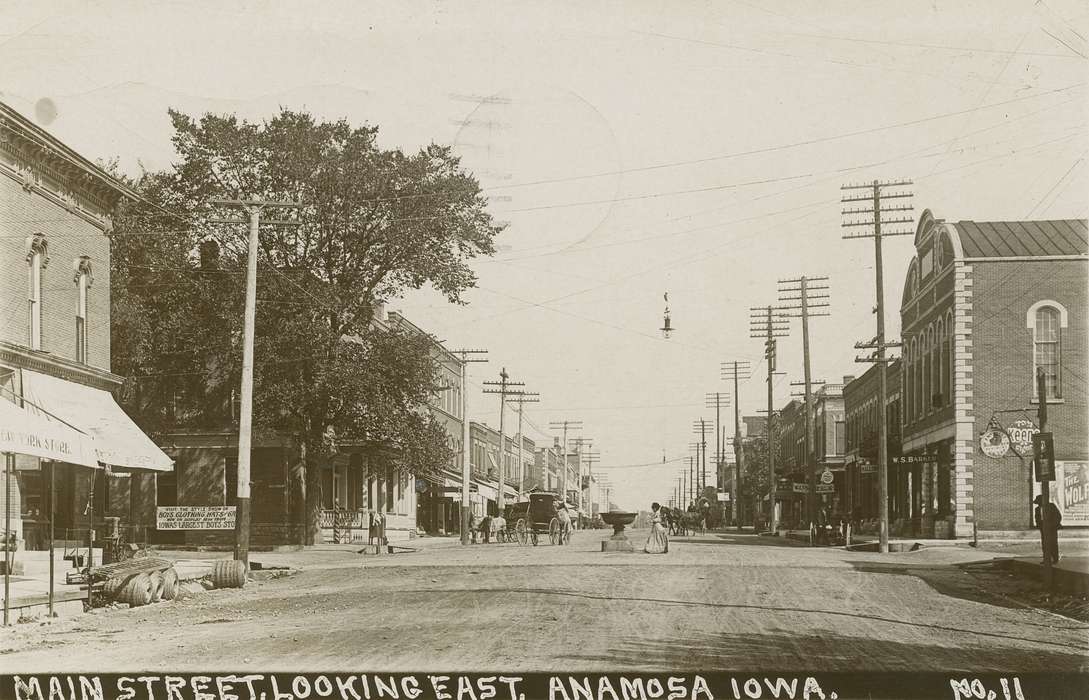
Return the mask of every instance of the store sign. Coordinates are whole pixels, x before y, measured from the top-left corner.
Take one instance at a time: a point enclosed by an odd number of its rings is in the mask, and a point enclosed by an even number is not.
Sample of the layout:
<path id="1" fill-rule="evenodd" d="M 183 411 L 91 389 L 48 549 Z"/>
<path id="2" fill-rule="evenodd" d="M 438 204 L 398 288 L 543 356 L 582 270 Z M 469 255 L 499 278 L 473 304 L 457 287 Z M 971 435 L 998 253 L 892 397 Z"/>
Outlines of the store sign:
<path id="1" fill-rule="evenodd" d="M 816 485 L 816 493 L 834 493 L 835 489 L 833 484 L 820 483 Z"/>
<path id="2" fill-rule="evenodd" d="M 730 492 L 720 492 L 716 495 L 718 496 L 718 501 L 722 502 L 726 502 L 730 501 Z"/>
<path id="3" fill-rule="evenodd" d="M 872 473 L 877 473 L 877 466 L 878 465 L 866 462 L 860 464 L 859 472 L 863 474 Z"/>
<path id="4" fill-rule="evenodd" d="M 897 465 L 913 465 L 917 464 L 924 465 L 936 465 L 938 461 L 937 455 L 927 454 L 919 455 L 904 455 L 891 458 L 891 463 Z"/>
<path id="5" fill-rule="evenodd" d="M 1009 437 L 1003 429 L 993 420 L 988 429 L 981 434 L 979 443 L 981 451 L 987 456 L 993 458 L 1001 458 L 1007 456 L 1010 451 L 1010 441 Z"/>
<path id="6" fill-rule="evenodd" d="M 801 493 L 803 494 L 808 493 L 808 485 L 803 483 L 793 483 L 792 488 L 794 493 Z"/>
<path id="7" fill-rule="evenodd" d="M 1059 509 L 1062 515 L 1062 523 L 1064 527 L 1081 526 L 1089 526 L 1089 462 L 1071 462 L 1055 462 L 1055 482 L 1050 490 L 1051 499 Z M 1037 482 L 1034 486 L 1034 495 L 1040 495 L 1040 486 Z"/>
<path id="8" fill-rule="evenodd" d="M 1024 456 L 1032 453 L 1033 445 L 1033 436 L 1040 432 L 1038 427 L 1030 420 L 1022 418 L 1014 421 L 1007 431 L 1009 437 L 1011 449 L 1017 454 Z"/>
<path id="9" fill-rule="evenodd" d="M 832 470 L 827 469 L 822 472 L 820 479 L 821 484 L 832 484 L 834 480 L 834 476 Z"/>
<path id="10" fill-rule="evenodd" d="M 156 526 L 158 530 L 233 530 L 235 526 L 236 506 L 159 506 L 156 510 Z"/>

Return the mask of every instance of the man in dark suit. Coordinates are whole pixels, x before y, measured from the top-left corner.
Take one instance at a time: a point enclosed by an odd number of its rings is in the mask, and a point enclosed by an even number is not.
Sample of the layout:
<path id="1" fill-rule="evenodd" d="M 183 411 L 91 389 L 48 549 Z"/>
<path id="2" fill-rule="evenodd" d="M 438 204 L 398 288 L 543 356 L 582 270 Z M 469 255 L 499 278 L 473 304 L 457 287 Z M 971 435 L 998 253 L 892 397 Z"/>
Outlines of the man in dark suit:
<path id="1" fill-rule="evenodd" d="M 1057 533 L 1061 526 L 1061 513 L 1055 504 L 1050 501 L 1044 506 L 1042 494 L 1034 498 L 1035 508 L 1035 517 L 1036 525 L 1040 531 L 1044 559 L 1042 563 L 1046 563 L 1049 559 L 1053 563 L 1057 563 L 1060 558 L 1057 539 Z"/>

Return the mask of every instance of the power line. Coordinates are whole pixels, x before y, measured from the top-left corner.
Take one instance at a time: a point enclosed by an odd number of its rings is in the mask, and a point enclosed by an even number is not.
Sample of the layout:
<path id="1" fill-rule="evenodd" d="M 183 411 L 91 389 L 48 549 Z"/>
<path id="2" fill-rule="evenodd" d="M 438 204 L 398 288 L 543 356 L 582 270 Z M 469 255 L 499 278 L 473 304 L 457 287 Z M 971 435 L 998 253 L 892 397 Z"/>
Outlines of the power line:
<path id="1" fill-rule="evenodd" d="M 1058 88 L 966 109 L 958 110 L 880 126 L 783 144 L 701 158 L 675 161 L 590 174 L 538 180 L 493 187 L 492 189 L 507 189 L 517 187 L 575 181 L 638 172 L 642 172 L 698 164 L 772 152 L 806 146 L 915 125 L 952 117 L 965 115 L 974 112 L 1065 92 L 1086 86 L 1084 82 Z"/>

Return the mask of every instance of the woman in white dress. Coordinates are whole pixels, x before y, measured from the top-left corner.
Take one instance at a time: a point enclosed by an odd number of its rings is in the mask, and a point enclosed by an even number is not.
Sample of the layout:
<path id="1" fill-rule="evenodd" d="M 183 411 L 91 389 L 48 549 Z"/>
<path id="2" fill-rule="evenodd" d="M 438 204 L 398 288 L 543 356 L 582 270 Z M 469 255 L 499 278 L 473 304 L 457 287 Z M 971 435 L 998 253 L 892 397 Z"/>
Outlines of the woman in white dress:
<path id="1" fill-rule="evenodd" d="M 656 502 L 652 504 L 651 523 L 651 529 L 644 550 L 646 553 L 657 554 L 663 554 L 668 552 L 668 542 L 666 530 L 662 522 L 661 505 Z"/>

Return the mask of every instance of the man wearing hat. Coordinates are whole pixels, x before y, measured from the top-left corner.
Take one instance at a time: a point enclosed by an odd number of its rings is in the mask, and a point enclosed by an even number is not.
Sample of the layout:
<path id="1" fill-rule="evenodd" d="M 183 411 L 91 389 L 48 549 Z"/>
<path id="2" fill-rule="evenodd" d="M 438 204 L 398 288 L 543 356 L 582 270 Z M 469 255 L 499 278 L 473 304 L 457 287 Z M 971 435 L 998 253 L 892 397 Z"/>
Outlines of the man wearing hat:
<path id="1" fill-rule="evenodd" d="M 1045 507 L 1042 495 L 1037 495 L 1034 500 L 1035 506 L 1035 522 L 1041 533 L 1041 539 L 1044 559 L 1042 563 L 1057 563 L 1060 558 L 1058 550 L 1057 533 L 1061 526 L 1061 513 L 1055 504 L 1049 501 Z"/>

